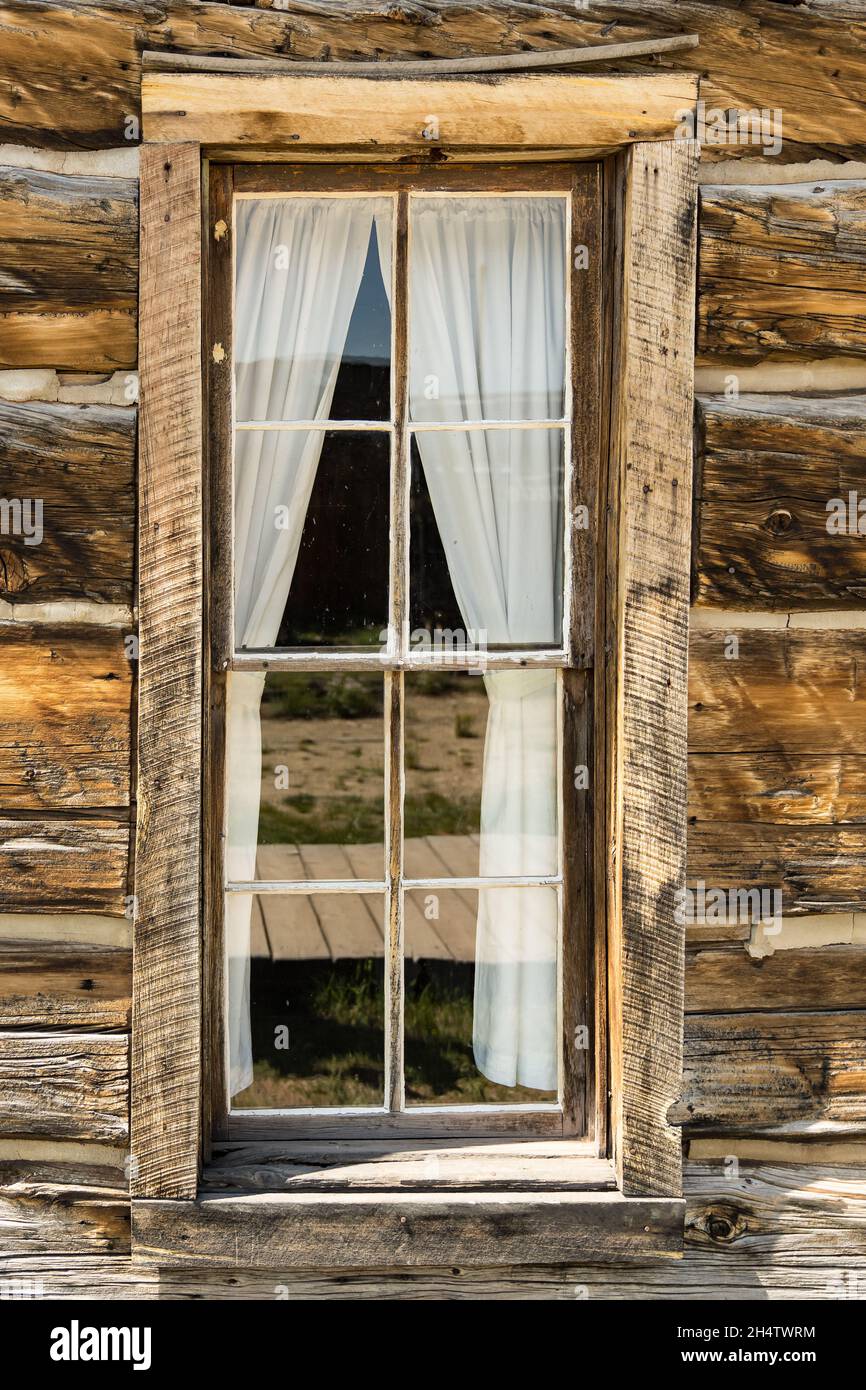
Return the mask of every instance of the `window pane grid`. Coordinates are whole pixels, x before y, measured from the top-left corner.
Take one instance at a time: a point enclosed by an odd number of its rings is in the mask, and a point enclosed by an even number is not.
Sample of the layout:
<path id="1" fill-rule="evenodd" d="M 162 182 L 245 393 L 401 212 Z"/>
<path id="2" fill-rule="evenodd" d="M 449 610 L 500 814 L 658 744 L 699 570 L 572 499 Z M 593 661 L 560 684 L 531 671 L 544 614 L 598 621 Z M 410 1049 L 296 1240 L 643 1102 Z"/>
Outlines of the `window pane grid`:
<path id="1" fill-rule="evenodd" d="M 558 811 L 556 824 L 556 873 L 545 874 L 447 877 L 406 876 L 403 861 L 404 840 L 405 696 L 403 672 L 447 669 L 478 671 L 480 654 L 484 669 L 555 670 L 569 664 L 564 641 L 548 648 L 513 643 L 493 650 L 468 647 L 447 653 L 412 649 L 408 609 L 409 581 L 410 440 L 421 433 L 445 432 L 556 430 L 563 434 L 563 499 L 569 496 L 571 461 L 571 378 L 567 343 L 563 386 L 566 414 L 561 418 L 409 420 L 408 415 L 408 365 L 409 201 L 413 194 L 397 194 L 392 264 L 390 418 L 386 420 L 237 420 L 234 431 L 372 432 L 390 435 L 392 472 L 389 553 L 389 633 L 386 649 L 359 652 L 315 649 L 237 649 L 226 664 L 233 670 L 380 671 L 385 677 L 385 874 L 381 879 L 228 881 L 225 885 L 226 894 L 346 895 L 385 894 L 385 1073 L 383 1109 L 351 1107 L 346 1114 L 401 1114 L 405 1109 L 404 1024 L 405 1012 L 404 929 L 406 894 L 414 890 L 449 891 L 513 888 L 555 888 L 558 907 L 557 973 L 561 980 L 561 889 L 563 884 L 561 782 L 561 682 L 557 680 L 557 735 Z M 412 1105 L 412 1114 L 536 1114 L 560 1111 L 562 1102 L 481 1106 Z M 293 1106 L 287 1115 L 324 1115 L 327 1109 L 319 1106 L 307 1112 Z M 562 1048 L 558 1048 L 558 1095 L 562 1095 Z M 560 618 L 560 633 L 569 631 L 567 603 Z M 569 548 L 562 539 L 565 576 L 569 574 Z M 566 246 L 570 245 L 570 200 L 566 200 L 568 227 Z M 557 986 L 557 1010 L 561 1009 L 561 986 Z M 570 283 L 570 256 L 566 255 L 566 274 Z"/>

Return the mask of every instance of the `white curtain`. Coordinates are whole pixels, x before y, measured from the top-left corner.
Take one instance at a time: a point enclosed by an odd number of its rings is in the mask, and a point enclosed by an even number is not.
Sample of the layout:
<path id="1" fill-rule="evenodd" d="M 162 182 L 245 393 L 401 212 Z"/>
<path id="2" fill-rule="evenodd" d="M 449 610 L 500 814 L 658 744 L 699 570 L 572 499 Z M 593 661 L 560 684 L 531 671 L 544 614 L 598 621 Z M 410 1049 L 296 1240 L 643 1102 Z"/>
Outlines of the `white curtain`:
<path id="1" fill-rule="evenodd" d="M 560 419 L 563 412 L 565 305 L 565 219 L 561 199 L 471 198 L 414 199 L 410 244 L 410 410 L 415 421 Z M 485 634 L 488 645 L 560 644 L 562 576 L 562 434 L 557 429 L 418 432 L 416 438 L 457 601 L 467 628 Z M 552 1090 L 557 1086 L 556 895 L 551 889 L 487 889 L 479 893 L 473 1045 L 479 1071 L 498 1084 Z M 480 869 L 482 876 L 556 873 L 556 700 L 554 671 L 487 673 L 485 683 L 490 701 L 482 785 Z"/>
<path id="2" fill-rule="evenodd" d="M 380 246 L 389 242 L 391 203 L 386 198 L 288 198 L 239 201 L 237 222 L 235 387 L 237 420 L 327 420 L 374 223 Z M 237 647 L 264 648 L 275 644 L 294 572 L 305 519 L 324 440 L 323 431 L 237 430 L 234 455 L 235 637 Z M 232 881 L 248 881 L 255 877 L 261 778 L 260 706 L 265 677 L 258 673 L 231 673 L 228 684 L 227 721 L 227 876 Z M 251 901 L 248 896 L 226 895 L 227 1003 L 230 1094 L 234 1095 L 252 1082 L 249 995 L 249 946 Z"/>

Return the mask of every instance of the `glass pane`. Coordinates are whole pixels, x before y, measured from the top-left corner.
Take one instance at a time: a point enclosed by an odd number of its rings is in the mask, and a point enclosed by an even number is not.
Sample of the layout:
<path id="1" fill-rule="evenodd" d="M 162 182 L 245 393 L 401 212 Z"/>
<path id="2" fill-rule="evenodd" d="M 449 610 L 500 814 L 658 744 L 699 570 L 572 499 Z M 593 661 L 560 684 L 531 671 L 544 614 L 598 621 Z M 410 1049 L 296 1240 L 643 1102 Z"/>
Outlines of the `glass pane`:
<path id="1" fill-rule="evenodd" d="M 556 959 L 558 896 L 554 888 L 490 888 L 479 890 L 412 890 L 404 895 L 407 942 L 423 928 L 427 936 L 414 958 L 406 960 L 405 1055 L 407 1104 L 550 1103 L 557 1099 L 557 1054 Z"/>
<path id="2" fill-rule="evenodd" d="M 389 305 L 393 201 L 385 197 L 294 197 L 238 200 L 235 302 L 236 420 L 296 421 L 338 419 L 380 420 L 389 418 L 391 325 Z"/>
<path id="3" fill-rule="evenodd" d="M 563 533 L 563 432 L 555 429 L 419 431 L 413 439 L 411 461 L 410 532 L 410 615 L 412 645 L 450 648 L 461 643 L 480 650 L 562 646 Z"/>
<path id="4" fill-rule="evenodd" d="M 267 674 L 233 672 L 228 675 L 227 737 L 228 765 L 227 865 L 229 881 L 380 880 L 384 878 L 384 759 L 383 676 L 374 674 L 271 672 Z"/>
<path id="5" fill-rule="evenodd" d="M 557 674 L 551 670 L 489 672 L 483 675 L 437 669 L 405 675 L 405 873 L 408 878 L 479 877 L 556 874 L 558 870 L 557 815 Z"/>
<path id="6" fill-rule="evenodd" d="M 234 1076 L 242 1084 L 232 1097 L 232 1108 L 283 1108 L 343 1106 L 382 1106 L 384 1093 L 384 1030 L 383 895 L 232 895 L 227 895 L 228 940 L 239 937 L 238 919 L 246 917 L 249 935 L 249 1032 L 229 1004 Z"/>
<path id="7" fill-rule="evenodd" d="M 307 647 L 350 647 L 381 644 L 388 617 L 390 437 L 383 432 L 237 431 L 235 446 L 235 629 L 238 648 Z"/>
<path id="8" fill-rule="evenodd" d="M 409 287 L 410 417 L 418 421 L 524 420 L 561 419 L 564 414 L 566 295 L 566 203 L 564 197 L 469 197 L 410 197 Z"/>

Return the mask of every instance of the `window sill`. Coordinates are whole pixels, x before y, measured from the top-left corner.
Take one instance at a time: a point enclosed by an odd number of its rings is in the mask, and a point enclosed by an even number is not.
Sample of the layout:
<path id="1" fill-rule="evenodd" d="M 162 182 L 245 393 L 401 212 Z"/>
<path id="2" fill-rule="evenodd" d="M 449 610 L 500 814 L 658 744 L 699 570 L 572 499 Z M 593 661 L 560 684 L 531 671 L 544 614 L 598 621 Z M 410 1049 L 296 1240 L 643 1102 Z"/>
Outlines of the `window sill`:
<path id="1" fill-rule="evenodd" d="M 612 1165 L 589 1155 L 584 1144 L 534 1142 L 457 1145 L 338 1143 L 222 1146 L 204 1175 L 195 1201 L 141 1200 L 133 1201 L 133 1251 L 137 1259 L 162 1266 L 203 1266 L 263 1269 L 513 1265 L 620 1261 L 638 1257 L 681 1254 L 685 1202 L 672 1198 L 626 1198 L 615 1187 Z"/>

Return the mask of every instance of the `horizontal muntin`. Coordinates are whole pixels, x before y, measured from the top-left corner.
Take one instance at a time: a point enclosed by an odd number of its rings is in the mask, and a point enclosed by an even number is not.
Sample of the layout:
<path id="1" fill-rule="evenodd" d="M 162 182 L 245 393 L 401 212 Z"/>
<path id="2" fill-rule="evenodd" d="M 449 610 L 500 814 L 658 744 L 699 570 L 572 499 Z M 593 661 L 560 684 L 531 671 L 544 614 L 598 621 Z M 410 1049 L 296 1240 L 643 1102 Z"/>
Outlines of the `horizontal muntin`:
<path id="1" fill-rule="evenodd" d="M 350 651 L 324 648 L 286 649 L 237 649 L 225 663 L 225 668 L 237 671 L 295 670 L 301 672 L 328 670 L 333 671 L 360 670 L 386 672 L 436 669 L 480 672 L 492 670 L 563 668 L 572 664 L 563 648 L 504 651 L 464 648 L 443 651 L 434 649 L 409 651 L 404 654 L 374 648 Z"/>
<path id="2" fill-rule="evenodd" d="M 356 420 L 310 420 L 296 421 L 274 420 L 245 420 L 236 422 L 234 428 L 238 431 L 279 431 L 358 432 L 371 431 L 389 433 L 396 427 L 391 420 L 372 421 Z M 504 430 L 563 429 L 572 423 L 567 419 L 425 421 L 406 421 L 406 429 L 410 434 L 422 432 L 443 432 L 460 433 L 468 431 Z"/>
<path id="3" fill-rule="evenodd" d="M 225 892 L 236 894 L 282 894 L 286 895 L 361 894 L 386 893 L 391 885 L 385 880 L 353 880 L 273 880 L 229 881 L 225 886 Z M 561 874 L 549 875 L 524 875 L 488 877 L 479 876 L 471 877 L 404 878 L 393 887 L 402 887 L 405 891 L 428 890 L 476 890 L 493 888 L 556 887 L 563 882 Z"/>

